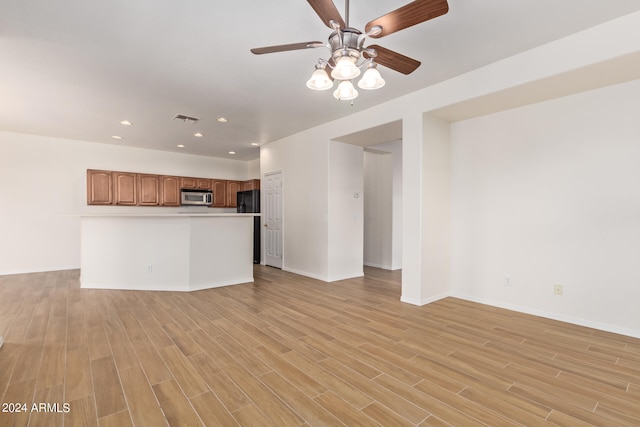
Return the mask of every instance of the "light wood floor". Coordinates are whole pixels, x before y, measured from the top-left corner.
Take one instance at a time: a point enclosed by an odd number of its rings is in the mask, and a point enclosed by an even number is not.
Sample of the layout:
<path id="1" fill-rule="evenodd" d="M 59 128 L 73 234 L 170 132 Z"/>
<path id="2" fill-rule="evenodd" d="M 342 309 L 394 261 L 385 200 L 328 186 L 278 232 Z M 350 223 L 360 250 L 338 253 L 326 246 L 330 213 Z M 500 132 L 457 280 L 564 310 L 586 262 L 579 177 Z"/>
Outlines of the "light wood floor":
<path id="1" fill-rule="evenodd" d="M 449 298 L 421 307 L 400 303 L 400 273 L 366 268 L 367 277 L 328 284 L 257 265 L 255 283 L 190 293 L 86 290 L 79 288 L 78 271 L 51 272 L 0 277 L 0 327 L 6 342 L 0 350 L 0 400 L 4 403 L 27 403 L 27 413 L 0 413 L 0 426 L 163 426 L 224 426 L 377 425 L 388 426 L 561 425 L 640 426 L 640 340 Z M 60 412 L 31 412 L 33 403 L 60 403 Z M 64 413 L 63 402 L 69 404 L 70 412 Z"/>

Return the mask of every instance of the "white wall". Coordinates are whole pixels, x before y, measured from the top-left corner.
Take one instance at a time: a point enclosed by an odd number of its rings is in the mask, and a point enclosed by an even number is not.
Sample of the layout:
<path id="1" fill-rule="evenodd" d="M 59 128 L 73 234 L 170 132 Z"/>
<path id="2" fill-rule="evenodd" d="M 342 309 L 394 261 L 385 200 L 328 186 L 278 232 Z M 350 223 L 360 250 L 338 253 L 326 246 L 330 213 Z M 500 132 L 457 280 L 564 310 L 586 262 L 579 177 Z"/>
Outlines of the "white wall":
<path id="1" fill-rule="evenodd" d="M 329 152 L 328 141 L 320 136 L 303 133 L 261 147 L 260 164 L 262 176 L 270 172 L 283 171 L 283 270 L 301 274 L 327 281 L 329 272 L 328 261 L 328 164 Z"/>
<path id="2" fill-rule="evenodd" d="M 329 229 L 328 260 L 329 264 L 328 281 L 334 281 L 363 275 L 363 174 L 363 151 L 362 147 L 331 141 L 329 145 L 329 172 L 328 176 L 329 200 Z"/>
<path id="3" fill-rule="evenodd" d="M 402 268 L 402 196 L 403 192 L 402 171 L 402 139 L 397 140 L 374 145 L 367 148 L 379 151 L 389 153 L 390 157 L 391 166 L 390 178 L 390 190 L 391 194 L 388 202 L 390 206 L 390 218 L 389 235 L 383 239 L 389 244 L 390 260 L 384 264 L 388 266 L 382 268 L 394 270 Z M 376 171 L 371 167 L 368 172 L 365 169 L 365 179 L 368 173 L 376 174 Z M 367 215 L 365 211 L 365 220 Z"/>
<path id="4" fill-rule="evenodd" d="M 428 301 L 440 298 L 450 291 L 451 243 L 451 156 L 450 127 L 448 123 L 429 116 L 425 114 L 423 118 L 423 140 L 422 163 L 423 167 L 422 182 L 422 225 L 421 231 L 422 245 L 422 263 L 423 275 L 421 285 L 421 299 Z"/>
<path id="5" fill-rule="evenodd" d="M 453 275 L 451 289 L 454 294 L 474 300 L 633 335 L 640 333 L 640 270 L 638 262 L 640 251 L 640 128 L 637 114 L 640 109 L 640 81 L 627 83 L 452 124 L 453 160 Z M 564 296 L 553 295 L 553 284 L 564 285 Z M 504 286 L 505 276 L 510 277 L 512 286 Z"/>
<path id="6" fill-rule="evenodd" d="M 260 158 L 250 161 L 247 162 L 247 179 L 261 179 L 260 172 Z"/>
<path id="7" fill-rule="evenodd" d="M 0 132 L 0 224 L 0 274 L 10 274 L 80 268 L 80 222 L 77 214 L 83 212 L 112 212 L 130 209 L 150 209 L 154 211 L 180 208 L 138 207 L 132 208 L 118 207 L 86 206 L 86 169 L 99 169 L 231 179 L 247 179 L 247 162 L 149 150 L 4 132 Z"/>
<path id="8" fill-rule="evenodd" d="M 364 151 L 364 265 L 392 270 L 392 213 L 393 203 L 392 199 L 393 169 L 393 158 L 391 153 Z"/>

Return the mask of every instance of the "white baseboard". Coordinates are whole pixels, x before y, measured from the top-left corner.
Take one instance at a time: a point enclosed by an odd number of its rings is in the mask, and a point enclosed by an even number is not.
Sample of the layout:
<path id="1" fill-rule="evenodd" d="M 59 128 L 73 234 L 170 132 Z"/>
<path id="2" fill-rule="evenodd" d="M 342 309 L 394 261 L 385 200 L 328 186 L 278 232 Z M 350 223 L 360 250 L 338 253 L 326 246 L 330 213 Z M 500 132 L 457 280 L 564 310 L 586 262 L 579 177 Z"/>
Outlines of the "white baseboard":
<path id="1" fill-rule="evenodd" d="M 441 293 L 443 294 L 436 295 L 428 298 L 422 299 L 415 299 L 403 296 L 400 297 L 401 302 L 407 303 L 415 305 L 420 306 L 426 305 L 445 298 L 449 296 L 451 296 L 447 293 Z"/>
<path id="2" fill-rule="evenodd" d="M 479 298 L 463 294 L 453 293 L 449 296 L 469 301 L 523 313 L 563 322 L 595 329 L 636 338 L 640 338 L 640 330 L 621 327 L 617 326 L 564 315 L 560 314 L 547 312 L 539 309 L 521 306 L 483 298 Z"/>

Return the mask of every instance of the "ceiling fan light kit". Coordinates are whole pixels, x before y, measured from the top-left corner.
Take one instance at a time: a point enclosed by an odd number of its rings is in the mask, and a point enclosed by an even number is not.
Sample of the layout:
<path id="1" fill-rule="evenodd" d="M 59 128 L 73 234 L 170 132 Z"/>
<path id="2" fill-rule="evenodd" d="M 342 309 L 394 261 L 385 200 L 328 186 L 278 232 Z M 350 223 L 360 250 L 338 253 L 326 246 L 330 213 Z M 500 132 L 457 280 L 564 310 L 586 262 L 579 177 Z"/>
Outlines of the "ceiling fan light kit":
<path id="1" fill-rule="evenodd" d="M 366 37 L 379 38 L 445 14 L 449 11 L 447 0 L 415 0 L 366 24 L 364 33 L 354 28 L 349 27 L 349 0 L 345 2 L 345 21 L 341 16 L 332 0 L 307 0 L 324 24 L 333 30 L 327 44 L 315 41 L 250 49 L 254 55 L 327 46 L 331 52 L 330 60 L 320 58 L 311 77 L 306 84 L 311 90 L 327 90 L 333 87 L 333 79 L 340 81 L 333 95 L 337 100 L 354 100 L 359 94 L 351 81 L 361 75 L 361 68 L 367 67 L 357 87 L 367 90 L 375 90 L 384 86 L 385 82 L 377 68 L 377 63 L 406 75 L 419 68 L 419 61 L 377 45 L 363 47 Z M 331 69 L 330 76 L 327 72 L 327 65 Z"/>
<path id="2" fill-rule="evenodd" d="M 333 96 L 338 100 L 353 100 L 358 96 L 358 92 L 355 88 L 350 80 L 344 80 L 340 82 L 340 83 L 335 91 L 334 90 Z"/>
<path id="3" fill-rule="evenodd" d="M 307 88 L 314 90 L 327 90 L 333 87 L 333 83 L 326 71 L 324 65 L 318 64 L 310 79 L 307 82 Z"/>

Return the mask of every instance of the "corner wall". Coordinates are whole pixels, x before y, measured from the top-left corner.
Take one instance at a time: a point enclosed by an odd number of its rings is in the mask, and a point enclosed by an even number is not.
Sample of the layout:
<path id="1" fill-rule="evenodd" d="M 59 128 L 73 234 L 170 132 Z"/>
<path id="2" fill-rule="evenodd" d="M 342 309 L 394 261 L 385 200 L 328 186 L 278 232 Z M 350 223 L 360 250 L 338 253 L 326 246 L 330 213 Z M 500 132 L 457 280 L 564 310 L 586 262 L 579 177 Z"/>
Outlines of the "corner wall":
<path id="1" fill-rule="evenodd" d="M 640 247 L 640 133 L 637 114 L 640 109 L 640 80 L 626 83 L 452 124 L 453 174 L 452 293 L 463 298 L 630 335 L 640 336 L 640 296 L 638 258 Z M 554 295 L 553 284 L 563 284 L 564 295 Z M 508 276 L 511 285 L 504 285 Z"/>

